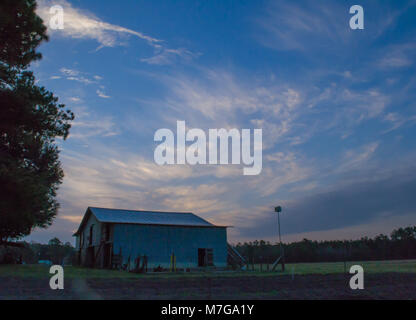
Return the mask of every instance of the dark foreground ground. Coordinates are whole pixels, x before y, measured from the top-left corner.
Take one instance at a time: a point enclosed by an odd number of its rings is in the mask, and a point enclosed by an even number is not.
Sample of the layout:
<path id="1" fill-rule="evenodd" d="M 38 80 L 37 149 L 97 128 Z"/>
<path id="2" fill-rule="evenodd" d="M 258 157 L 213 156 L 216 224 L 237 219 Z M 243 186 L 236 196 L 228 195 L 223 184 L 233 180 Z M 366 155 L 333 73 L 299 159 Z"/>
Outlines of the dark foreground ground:
<path id="1" fill-rule="evenodd" d="M 349 290 L 349 277 L 342 274 L 312 275 L 281 275 L 264 277 L 247 275 L 243 276 L 170 278 L 145 278 L 75 278 L 65 279 L 65 290 L 50 290 L 48 278 L 12 277 L 0 277 L 0 299 L 416 299 L 416 273 L 378 273 L 365 275 L 365 290 Z"/>

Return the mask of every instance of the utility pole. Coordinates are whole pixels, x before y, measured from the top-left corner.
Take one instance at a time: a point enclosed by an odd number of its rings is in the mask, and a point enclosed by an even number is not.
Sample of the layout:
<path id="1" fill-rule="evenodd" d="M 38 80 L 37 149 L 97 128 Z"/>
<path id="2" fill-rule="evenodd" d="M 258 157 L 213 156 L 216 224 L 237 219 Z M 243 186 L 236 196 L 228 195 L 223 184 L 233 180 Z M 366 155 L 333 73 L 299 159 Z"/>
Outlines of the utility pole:
<path id="1" fill-rule="evenodd" d="M 282 210 L 281 206 L 277 206 L 274 211 L 277 213 L 278 219 L 278 224 L 279 242 L 280 252 L 280 256 L 275 262 L 272 269 L 274 271 L 278 263 L 281 263 L 283 273 L 285 270 L 285 264 L 284 253 L 284 249 L 282 245 L 281 237 L 280 224 L 280 212 L 282 212 Z"/>

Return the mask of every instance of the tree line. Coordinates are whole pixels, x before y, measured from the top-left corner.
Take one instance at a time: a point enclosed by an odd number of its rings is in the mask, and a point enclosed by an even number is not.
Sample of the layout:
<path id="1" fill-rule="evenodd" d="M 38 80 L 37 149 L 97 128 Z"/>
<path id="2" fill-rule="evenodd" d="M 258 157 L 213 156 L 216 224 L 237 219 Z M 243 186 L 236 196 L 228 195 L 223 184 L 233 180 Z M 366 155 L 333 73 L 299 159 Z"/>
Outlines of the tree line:
<path id="1" fill-rule="evenodd" d="M 348 261 L 371 260 L 412 259 L 416 259 L 416 225 L 404 228 L 400 228 L 393 230 L 389 236 L 381 234 L 373 238 L 363 237 L 358 240 L 344 240 L 314 241 L 306 239 L 296 242 L 282 244 L 282 248 L 284 253 L 286 263 L 309 262 L 327 262 Z M 257 241 L 240 243 L 234 246 L 245 259 L 247 263 L 262 264 L 272 264 L 280 255 L 280 248 L 279 243 L 272 243 L 268 241 L 260 240 Z"/>
<path id="2" fill-rule="evenodd" d="M 64 265 L 67 264 L 72 264 L 75 254 L 75 249 L 69 242 L 63 243 L 57 238 L 53 238 L 46 244 L 42 244 L 34 242 L 29 243 L 24 241 L 20 242 L 10 242 L 0 246 L 0 264 L 36 264 L 43 261 L 44 263 Z"/>

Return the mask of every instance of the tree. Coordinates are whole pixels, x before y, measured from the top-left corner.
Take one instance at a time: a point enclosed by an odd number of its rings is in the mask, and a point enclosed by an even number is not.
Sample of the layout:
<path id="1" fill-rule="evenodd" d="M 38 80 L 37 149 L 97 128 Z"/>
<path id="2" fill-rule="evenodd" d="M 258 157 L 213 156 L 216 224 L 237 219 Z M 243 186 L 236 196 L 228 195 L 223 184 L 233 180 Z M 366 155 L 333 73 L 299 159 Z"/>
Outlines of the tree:
<path id="1" fill-rule="evenodd" d="M 55 142 L 56 138 L 66 139 L 69 133 L 70 123 L 74 118 L 73 113 L 58 102 L 58 98 L 44 88 L 36 85 L 33 73 L 27 70 L 31 62 L 41 59 L 41 54 L 35 50 L 43 41 L 47 41 L 46 29 L 41 18 L 35 14 L 36 2 L 32 0 L 1 0 L 0 5 L 0 187 L 0 242 L 18 238 L 28 235 L 36 227 L 44 228 L 51 225 L 60 205 L 55 199 L 57 190 L 63 178 L 63 172 L 59 158 L 59 150 Z"/>
<path id="2" fill-rule="evenodd" d="M 52 262 L 53 263 L 62 265 L 64 261 L 65 257 L 69 257 L 73 252 L 73 248 L 71 244 L 67 242 L 66 244 L 62 243 L 59 239 L 55 237 L 48 242 L 48 245 L 47 254 Z"/>
<path id="3" fill-rule="evenodd" d="M 48 245 L 51 246 L 62 246 L 63 244 L 60 240 L 60 239 L 56 237 L 54 238 L 50 240 L 49 239 Z"/>

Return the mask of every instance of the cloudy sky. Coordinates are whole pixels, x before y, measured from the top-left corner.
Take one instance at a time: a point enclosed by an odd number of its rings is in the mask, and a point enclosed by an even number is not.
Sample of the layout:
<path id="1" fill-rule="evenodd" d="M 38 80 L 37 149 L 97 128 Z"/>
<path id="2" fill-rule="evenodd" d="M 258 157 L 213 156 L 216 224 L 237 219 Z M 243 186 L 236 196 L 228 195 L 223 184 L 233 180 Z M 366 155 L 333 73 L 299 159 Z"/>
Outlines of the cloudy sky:
<path id="1" fill-rule="evenodd" d="M 49 30 L 50 40 L 39 48 L 44 58 L 32 66 L 39 83 L 55 93 L 77 116 L 66 142 L 59 142 L 65 178 L 58 195 L 62 207 L 52 227 L 46 230 L 37 230 L 27 239 L 44 242 L 55 236 L 69 242 L 87 206 L 193 212 L 215 224 L 233 226 L 228 233 L 230 242 L 258 239 L 276 241 L 277 223 L 272 206 L 283 205 L 282 224 L 283 240 L 288 241 L 303 239 L 349 239 L 389 232 L 396 227 L 416 224 L 416 67 L 416 1 L 364 1 L 365 30 L 351 30 L 349 8 L 358 1 L 169 1 L 39 0 L 38 14 L 49 24 L 51 5 L 61 5 L 64 9 L 64 30 Z M 154 133 L 161 128 L 169 128 L 176 132 L 176 120 L 184 120 L 188 129 L 246 128 L 263 130 L 263 170 L 259 176 L 244 176 L 240 165 L 183 165 L 157 166 L 153 158 L 155 148 Z"/>

